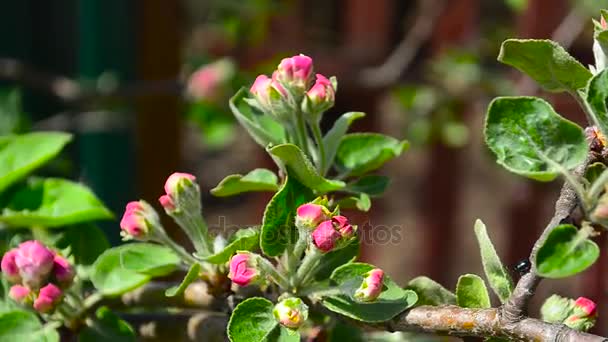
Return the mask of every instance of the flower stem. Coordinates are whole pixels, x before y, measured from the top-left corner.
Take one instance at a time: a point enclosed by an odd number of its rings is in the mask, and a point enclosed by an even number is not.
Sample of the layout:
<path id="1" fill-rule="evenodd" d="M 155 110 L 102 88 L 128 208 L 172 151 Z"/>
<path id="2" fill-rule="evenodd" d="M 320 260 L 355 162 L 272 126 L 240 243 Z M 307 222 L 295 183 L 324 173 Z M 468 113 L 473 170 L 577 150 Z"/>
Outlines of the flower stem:
<path id="1" fill-rule="evenodd" d="M 307 277 L 314 273 L 314 269 L 323 255 L 317 248 L 311 248 L 304 258 L 296 274 L 294 281 L 294 287 L 299 287 L 305 285 L 305 281 Z"/>
<path id="2" fill-rule="evenodd" d="M 299 141 L 300 147 L 305 154 L 309 155 L 310 151 L 308 149 L 308 136 L 306 127 L 302 111 L 300 109 L 296 109 L 296 131 Z"/>
<path id="3" fill-rule="evenodd" d="M 326 159 L 326 153 L 322 135 L 320 127 L 320 123 L 318 119 L 314 124 L 310 125 L 313 135 L 319 151 L 319 161 L 317 166 L 320 173 L 323 177 L 327 171 Z"/>
<path id="4" fill-rule="evenodd" d="M 262 271 L 262 272 L 266 274 L 273 279 L 276 284 L 283 289 L 287 289 L 289 285 L 288 281 L 268 260 L 256 254 L 257 258 L 258 265 Z"/>

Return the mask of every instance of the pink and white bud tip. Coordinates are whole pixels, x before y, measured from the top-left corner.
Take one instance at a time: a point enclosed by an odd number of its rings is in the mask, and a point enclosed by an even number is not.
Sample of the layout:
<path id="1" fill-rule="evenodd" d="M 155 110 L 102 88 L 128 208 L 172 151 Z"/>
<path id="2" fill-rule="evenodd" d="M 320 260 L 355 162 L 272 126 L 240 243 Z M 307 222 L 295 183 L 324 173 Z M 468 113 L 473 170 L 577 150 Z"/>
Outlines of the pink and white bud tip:
<path id="1" fill-rule="evenodd" d="M 311 203 L 307 203 L 302 205 L 297 208 L 296 225 L 299 228 L 305 228 L 310 229 L 314 228 L 324 221 L 327 220 L 330 214 L 328 209 L 321 205 Z"/>
<path id="2" fill-rule="evenodd" d="M 240 286 L 245 286 L 249 285 L 258 279 L 259 275 L 254 258 L 250 253 L 242 252 L 234 255 L 231 259 L 229 265 L 230 270 L 228 276 L 234 283 Z"/>
<path id="3" fill-rule="evenodd" d="M 300 298 L 292 297 L 283 300 L 276 304 L 273 310 L 273 314 L 276 320 L 282 325 L 290 329 L 297 329 L 304 324 L 308 317 L 308 307 Z"/>
<path id="4" fill-rule="evenodd" d="M 44 245 L 38 241 L 34 240 L 30 240 L 20 244 L 16 250 L 15 259 L 15 264 L 19 271 L 22 283 L 31 289 L 37 289 L 47 281 L 53 267 L 54 257 L 54 253 Z"/>
<path id="5" fill-rule="evenodd" d="M 278 80 L 288 87 L 292 88 L 295 90 L 303 91 L 309 87 L 313 73 L 313 60 L 305 55 L 301 54 L 291 57 L 282 59 L 282 60 L 278 66 L 275 76 L 277 80 Z"/>
<path id="6" fill-rule="evenodd" d="M 383 288 L 383 283 L 384 273 L 380 268 L 375 268 L 367 273 L 360 287 L 355 291 L 354 297 L 358 300 L 364 302 L 371 302 L 376 300 L 381 293 Z"/>

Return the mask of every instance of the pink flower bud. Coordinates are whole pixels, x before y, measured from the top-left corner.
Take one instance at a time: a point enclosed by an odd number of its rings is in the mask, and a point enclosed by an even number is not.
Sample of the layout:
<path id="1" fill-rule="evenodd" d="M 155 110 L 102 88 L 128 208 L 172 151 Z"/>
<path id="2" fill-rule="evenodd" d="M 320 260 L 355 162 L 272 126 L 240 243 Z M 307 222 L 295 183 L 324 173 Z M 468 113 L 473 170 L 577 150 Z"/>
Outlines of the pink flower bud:
<path id="1" fill-rule="evenodd" d="M 9 293 L 9 297 L 15 301 L 19 303 L 23 303 L 27 299 L 31 292 L 27 287 L 20 285 L 13 285 L 10 289 Z"/>
<path id="2" fill-rule="evenodd" d="M 338 231 L 343 238 L 348 238 L 352 237 L 354 233 L 354 229 L 349 223 L 347 218 L 343 216 L 338 215 L 333 217 L 332 218 L 332 222 L 334 226 Z"/>
<path id="3" fill-rule="evenodd" d="M 56 254 L 54 258 L 53 270 L 52 271 L 54 278 L 60 287 L 64 288 L 69 287 L 72 283 L 75 276 L 74 270 L 72 266 L 68 261 L 68 260 L 61 256 Z"/>
<path id="4" fill-rule="evenodd" d="M 1 267 L 2 271 L 7 279 L 12 283 L 17 283 L 21 281 L 21 276 L 20 278 L 19 270 L 15 262 L 15 258 L 17 253 L 17 249 L 12 249 L 4 254 L 1 263 Z"/>
<path id="5" fill-rule="evenodd" d="M 167 195 L 163 195 L 159 198 L 159 202 L 164 209 L 169 212 L 174 211 L 175 209 L 175 203 L 174 205 L 172 198 Z"/>
<path id="6" fill-rule="evenodd" d="M 275 78 L 276 72 L 271 79 L 265 75 L 259 75 L 250 89 L 250 91 L 254 96 L 256 104 L 257 103 L 256 107 L 265 113 L 271 115 L 276 119 L 282 122 L 289 120 L 289 115 L 291 111 L 288 101 L 289 95 L 286 89 Z"/>
<path id="7" fill-rule="evenodd" d="M 252 258 L 250 253 L 237 253 L 231 258 L 229 266 L 230 270 L 228 277 L 235 283 L 241 286 L 246 286 L 250 284 L 256 280 L 259 275 L 259 273 L 255 267 L 255 262 Z"/>
<path id="8" fill-rule="evenodd" d="M 354 297 L 359 300 L 365 302 L 370 302 L 376 300 L 382 291 L 383 285 L 383 281 L 384 273 L 381 269 L 377 268 L 368 272 L 360 287 L 356 291 Z"/>
<path id="9" fill-rule="evenodd" d="M 164 186 L 165 194 L 159 198 L 159 201 L 165 210 L 165 212 L 171 215 L 180 213 L 195 214 L 199 213 L 201 208 L 200 193 L 200 189 L 196 181 L 196 177 L 190 174 L 186 173 L 175 172 L 168 177 Z"/>
<path id="10" fill-rule="evenodd" d="M 575 307 L 581 309 L 585 316 L 595 316 L 597 312 L 597 305 L 591 300 L 587 298 L 583 297 L 579 297 L 575 302 Z"/>
<path id="11" fill-rule="evenodd" d="M 127 203 L 125 212 L 121 220 L 120 225 L 122 231 L 122 235 L 126 237 L 141 240 L 146 240 L 149 232 L 149 227 L 146 221 L 144 213 L 145 209 L 140 200 Z"/>
<path id="12" fill-rule="evenodd" d="M 327 220 L 319 224 L 317 227 L 312 233 L 313 242 L 316 247 L 325 253 L 333 250 L 336 245 L 336 243 L 341 237 L 340 233 L 335 229 L 331 220 Z"/>
<path id="13" fill-rule="evenodd" d="M 316 204 L 310 203 L 300 205 L 297 210 L 296 222 L 296 226 L 311 229 L 315 227 L 328 218 L 330 212 L 324 206 Z"/>
<path id="14" fill-rule="evenodd" d="M 300 298 L 292 297 L 283 300 L 275 305 L 273 311 L 273 315 L 278 322 L 284 326 L 291 329 L 297 329 L 307 320 L 308 316 L 308 307 Z"/>
<path id="15" fill-rule="evenodd" d="M 312 88 L 306 93 L 306 98 L 303 105 L 305 113 L 317 113 L 325 111 L 333 106 L 335 101 L 335 89 L 331 81 L 321 74 L 316 74 L 316 81 Z"/>
<path id="16" fill-rule="evenodd" d="M 193 73 L 187 82 L 187 92 L 190 97 L 196 100 L 203 100 L 214 101 L 219 100 L 226 84 L 233 76 L 235 71 L 234 63 L 228 59 L 222 59 L 203 66 Z"/>
<path id="17" fill-rule="evenodd" d="M 164 188 L 166 195 L 174 199 L 178 192 L 183 191 L 182 189 L 186 187 L 190 187 L 196 185 L 196 177 L 190 174 L 186 173 L 175 172 L 168 177 L 165 183 Z"/>
<path id="18" fill-rule="evenodd" d="M 308 88 L 312 79 L 313 69 L 313 62 L 311 58 L 302 54 L 288 58 L 284 58 L 279 65 L 276 72 L 276 78 L 285 85 L 295 90 L 302 91 Z"/>
<path id="19" fill-rule="evenodd" d="M 573 329 L 581 331 L 586 331 L 592 328 L 595 324 L 597 316 L 597 307 L 595 303 L 589 299 L 584 297 L 580 297 L 574 302 L 574 306 L 570 314 L 562 323 Z"/>
<path id="20" fill-rule="evenodd" d="M 52 311 L 55 307 L 61 300 L 62 296 L 62 291 L 55 285 L 50 283 L 40 289 L 38 296 L 34 302 L 33 306 L 35 310 L 42 313 L 46 313 Z"/>
<path id="21" fill-rule="evenodd" d="M 35 240 L 30 240 L 19 245 L 15 258 L 15 263 L 21 276 L 23 284 L 32 289 L 37 289 L 48 280 L 48 277 L 53 267 L 54 253 L 41 243 Z"/>

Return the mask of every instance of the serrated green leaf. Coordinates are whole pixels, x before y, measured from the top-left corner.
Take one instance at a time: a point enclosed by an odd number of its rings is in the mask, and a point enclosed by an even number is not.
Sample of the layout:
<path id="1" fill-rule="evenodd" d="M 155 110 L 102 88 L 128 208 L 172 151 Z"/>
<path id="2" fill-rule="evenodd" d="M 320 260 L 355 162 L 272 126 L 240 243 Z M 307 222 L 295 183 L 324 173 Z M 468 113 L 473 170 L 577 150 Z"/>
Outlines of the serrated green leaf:
<path id="1" fill-rule="evenodd" d="M 71 139 L 71 134 L 55 132 L 39 132 L 20 135 L 2 137 L 2 143 L 0 143 L 0 192 L 15 182 L 22 179 L 28 174 L 55 157 Z"/>
<path id="2" fill-rule="evenodd" d="M 273 192 L 278 190 L 278 178 L 272 171 L 265 169 L 258 168 L 245 175 L 236 174 L 225 177 L 215 188 L 210 191 L 214 196 L 222 197 L 231 196 L 245 192 L 262 191 L 271 191 Z"/>
<path id="3" fill-rule="evenodd" d="M 241 229 L 236 232 L 231 238 L 227 246 L 223 250 L 208 256 L 202 256 L 196 255 L 198 259 L 214 264 L 223 264 L 229 261 L 229 260 L 234 253 L 238 251 L 250 251 L 255 249 L 258 245 L 260 239 L 259 236 L 259 229 L 251 227 L 252 228 Z"/>
<path id="4" fill-rule="evenodd" d="M 503 265 L 488 235 L 485 224 L 479 219 L 475 223 L 474 229 L 479 245 L 483 268 L 491 288 L 503 303 L 509 298 L 513 290 L 513 281 L 507 269 Z"/>
<path id="5" fill-rule="evenodd" d="M 336 161 L 339 169 L 347 171 L 349 175 L 354 176 L 361 175 L 379 168 L 390 160 L 398 156 L 409 148 L 409 143 L 406 141 L 400 141 L 394 138 L 384 135 L 376 133 L 355 133 L 348 134 L 343 137 L 337 152 Z"/>
<path id="6" fill-rule="evenodd" d="M 539 98 L 529 97 L 500 97 L 493 100 L 488 109 L 484 132 L 487 145 L 497 157 L 497 162 L 510 171 L 540 181 L 549 181 L 555 179 L 560 171 L 573 169 L 585 160 L 588 149 L 583 130 L 578 125 L 559 116 L 548 103 Z"/>
<path id="7" fill-rule="evenodd" d="M 31 177 L 26 182 L 18 184 L 9 191 L 2 194 L 0 201 L 0 207 L 3 208 L 0 217 L 0 222 L 9 226 L 18 227 L 40 226 L 49 228 L 76 224 L 89 221 L 110 219 L 114 216 L 86 186 L 63 179 L 53 178 L 44 178 Z"/>
<path id="8" fill-rule="evenodd" d="M 596 261 L 599 256 L 599 248 L 596 243 L 588 239 L 588 235 L 582 230 L 578 230 L 574 225 L 564 224 L 556 227 L 552 230 L 543 243 L 536 256 L 536 265 L 538 273 L 543 277 L 552 278 L 562 278 L 571 276 L 583 271 L 589 267 Z"/>
<path id="9" fill-rule="evenodd" d="M 592 76 L 591 72 L 570 55 L 567 51 L 557 43 L 549 40 L 517 39 L 510 39 L 503 42 L 498 58 L 500 62 L 510 65 L 516 68 L 529 76 L 537 82 L 543 89 L 553 92 L 559 92 L 564 91 L 575 92 L 579 89 L 586 87 L 588 81 Z"/>
<path id="10" fill-rule="evenodd" d="M 390 182 L 389 177 L 376 175 L 367 175 L 362 177 L 354 182 L 348 184 L 344 190 L 349 192 L 360 193 L 365 193 L 371 196 L 378 196 L 383 194 L 386 190 Z"/>
<path id="11" fill-rule="evenodd" d="M 59 342 L 59 335 L 55 329 L 45 329 L 42 324 L 34 313 L 28 311 L 14 310 L 0 313 L 0 342 Z"/>
<path id="12" fill-rule="evenodd" d="M 342 115 L 339 119 L 335 121 L 333 126 L 326 134 L 323 138 L 323 143 L 325 147 L 326 152 L 325 159 L 325 164 L 328 169 L 333 163 L 339 146 L 344 135 L 345 135 L 353 121 L 364 117 L 366 113 L 360 112 L 347 112 Z"/>
<path id="13" fill-rule="evenodd" d="M 445 288 L 440 284 L 429 278 L 424 276 L 420 276 L 411 280 L 408 284 L 407 289 L 410 289 L 416 292 L 418 296 L 418 301 L 416 305 L 429 305 L 433 306 L 448 305 L 456 305 L 456 296 L 450 291 Z"/>
<path id="14" fill-rule="evenodd" d="M 92 267 L 90 278 L 95 288 L 105 295 L 118 295 L 136 288 L 146 283 L 153 277 L 157 277 L 167 275 L 174 271 L 181 261 L 179 257 L 166 247 L 149 243 L 131 243 L 112 248 L 104 252 L 95 262 Z"/>
<path id="15" fill-rule="evenodd" d="M 403 289 L 396 284 L 389 276 L 385 274 L 383 282 L 384 287 L 382 292 L 376 301 L 364 303 L 353 300 L 352 297 L 356 288 L 350 288 L 354 285 L 357 286 L 361 284 L 366 273 L 375 268 L 375 266 L 362 263 L 349 263 L 338 268 L 333 272 L 330 278 L 338 287 L 347 288 L 348 293 L 323 298 L 322 303 L 326 308 L 332 311 L 363 322 L 382 322 L 390 319 L 415 304 L 418 298 L 414 291 Z"/>
<path id="16" fill-rule="evenodd" d="M 284 138 L 285 136 L 284 130 L 281 125 L 267 116 L 255 113 L 254 110 L 243 100 L 250 94 L 246 88 L 242 88 L 230 99 L 229 104 L 230 108 L 237 120 L 246 130 L 255 141 L 264 148 L 270 144 L 276 145 L 285 142 Z"/>
<path id="17" fill-rule="evenodd" d="M 276 157 L 284 163 L 284 167 L 288 169 L 290 176 L 294 177 L 305 186 L 322 194 L 328 192 L 342 189 L 345 185 L 345 183 L 341 181 L 327 179 L 318 174 L 316 169 L 299 147 L 292 144 L 284 144 L 272 147 L 267 150 L 271 155 Z"/>
<path id="18" fill-rule="evenodd" d="M 278 324 L 272 313 L 275 304 L 264 298 L 254 297 L 245 300 L 237 305 L 230 318 L 227 329 L 229 339 L 233 342 L 285 342 L 300 341 L 299 333 L 290 331 L 282 326 Z"/>
<path id="19" fill-rule="evenodd" d="M 169 288 L 165 292 L 166 297 L 172 297 L 183 294 L 187 287 L 193 282 L 199 279 L 199 274 L 202 266 L 198 263 L 194 263 L 190 268 L 188 272 L 180 284 Z"/>
<path id="20" fill-rule="evenodd" d="M 599 127 L 598 127 L 605 137 L 608 137 L 608 109 L 606 103 L 608 99 L 608 69 L 605 69 L 592 78 L 588 85 L 586 97 L 587 102 L 592 110 L 591 113 L 593 116 Z"/>
<path id="21" fill-rule="evenodd" d="M 280 190 L 276 193 L 266 207 L 263 218 L 263 222 L 260 234 L 260 246 L 262 251 L 269 256 L 277 256 L 283 252 L 289 243 L 294 243 L 296 239 L 296 230 L 294 221 L 297 207 L 315 198 L 310 189 L 303 185 L 289 173 L 284 183 Z"/>
<path id="22" fill-rule="evenodd" d="M 468 308 L 490 308 L 491 304 L 488 292 L 485 283 L 482 278 L 474 274 L 467 274 L 460 277 L 457 284 L 456 291 L 457 302 L 458 306 Z"/>
<path id="23" fill-rule="evenodd" d="M 137 340 L 136 335 L 132 327 L 125 321 L 116 315 L 106 307 L 102 307 L 96 310 L 95 319 L 87 320 L 87 326 L 81 330 L 78 336 L 78 342 L 104 342 L 108 341 L 119 342 L 133 342 Z"/>

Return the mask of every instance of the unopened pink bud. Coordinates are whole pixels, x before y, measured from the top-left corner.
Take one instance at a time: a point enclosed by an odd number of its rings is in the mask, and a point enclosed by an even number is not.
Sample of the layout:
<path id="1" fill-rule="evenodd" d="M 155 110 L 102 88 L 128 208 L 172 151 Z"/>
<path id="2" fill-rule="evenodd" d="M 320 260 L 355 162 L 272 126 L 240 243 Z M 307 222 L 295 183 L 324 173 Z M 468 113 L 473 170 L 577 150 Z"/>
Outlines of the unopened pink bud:
<path id="1" fill-rule="evenodd" d="M 164 187 L 165 193 L 169 196 L 174 198 L 177 193 L 181 191 L 182 187 L 193 186 L 191 185 L 196 184 L 196 177 L 191 174 L 185 173 L 175 172 L 168 177 L 165 183 Z"/>
<path id="2" fill-rule="evenodd" d="M 145 240 L 149 232 L 149 228 L 144 215 L 145 208 L 140 201 L 132 201 L 127 204 L 125 212 L 120 222 L 120 226 L 123 231 L 124 235 L 134 239 Z"/>
<path id="3" fill-rule="evenodd" d="M 320 74 L 316 74 L 316 81 L 312 88 L 307 92 L 307 98 L 304 103 L 304 111 L 311 113 L 315 113 L 322 112 L 330 108 L 334 105 L 335 99 L 335 90 L 333 85 L 330 80 Z"/>
<path id="4" fill-rule="evenodd" d="M 52 311 L 55 307 L 61 300 L 62 296 L 62 291 L 55 285 L 50 283 L 40 289 L 38 296 L 34 302 L 33 306 L 35 310 L 42 313 L 46 313 Z"/>
<path id="5" fill-rule="evenodd" d="M 54 253 L 41 243 L 35 240 L 30 240 L 19 245 L 15 258 L 15 263 L 21 276 L 23 284 L 32 289 L 36 289 L 46 282 L 53 267 Z"/>
<path id="6" fill-rule="evenodd" d="M 348 238 L 352 237 L 354 233 L 354 229 L 349 223 L 347 218 L 343 216 L 338 215 L 333 217 L 332 218 L 332 222 L 334 226 L 338 231 L 343 238 Z"/>
<path id="7" fill-rule="evenodd" d="M 190 97 L 197 100 L 203 100 L 214 101 L 220 98 L 225 85 L 234 74 L 235 68 L 234 63 L 228 59 L 221 59 L 217 61 L 203 66 L 193 73 L 187 82 L 187 92 Z"/>
<path id="8" fill-rule="evenodd" d="M 5 253 L 2 259 L 1 264 L 1 268 L 3 273 L 8 280 L 12 283 L 17 283 L 21 281 L 21 276 L 20 278 L 19 270 L 15 262 L 15 258 L 17 253 L 17 249 L 12 249 Z"/>
<path id="9" fill-rule="evenodd" d="M 19 303 L 23 303 L 27 298 L 30 295 L 31 291 L 27 287 L 20 285 L 13 285 L 10 289 L 9 293 L 9 297 L 15 301 Z"/>
<path id="10" fill-rule="evenodd" d="M 258 108 L 264 112 L 273 116 L 280 121 L 287 120 L 290 111 L 288 103 L 288 98 L 289 96 L 287 90 L 281 85 L 279 81 L 275 79 L 277 73 L 275 72 L 272 79 L 265 75 L 259 75 L 250 89 L 250 92 L 254 95 Z"/>
<path id="11" fill-rule="evenodd" d="M 377 268 L 368 272 L 360 287 L 356 291 L 354 297 L 361 301 L 370 302 L 376 300 L 382 291 L 384 273 L 381 269 Z"/>
<path id="12" fill-rule="evenodd" d="M 236 284 L 242 286 L 246 286 L 250 284 L 257 279 L 259 273 L 255 267 L 255 263 L 252 259 L 251 254 L 247 253 L 237 253 L 231 258 L 229 266 L 230 270 L 228 277 Z"/>
<path id="13" fill-rule="evenodd" d="M 68 261 L 68 260 L 61 256 L 56 254 L 54 258 L 53 271 L 52 271 L 54 278 L 61 287 L 64 288 L 69 287 L 72 283 L 75 276 L 74 270 L 72 266 Z"/>
<path id="14" fill-rule="evenodd" d="M 175 205 L 172 199 L 167 195 L 163 195 L 159 198 L 159 202 L 161 205 L 165 210 L 170 212 L 175 210 Z"/>
<path id="15" fill-rule="evenodd" d="M 575 302 L 575 307 L 576 307 L 582 310 L 586 316 L 594 316 L 597 312 L 597 307 L 596 303 L 589 299 L 584 297 L 579 297 Z"/>
<path id="16" fill-rule="evenodd" d="M 296 226 L 311 229 L 315 227 L 323 221 L 326 220 L 329 214 L 328 210 L 324 206 L 316 204 L 309 203 L 299 206 L 297 210 L 296 222 Z"/>
<path id="17" fill-rule="evenodd" d="M 305 90 L 309 87 L 313 73 L 313 62 L 311 58 L 302 54 L 288 58 L 284 58 L 280 63 L 277 69 L 276 78 L 288 87 L 301 91 Z"/>
<path id="18" fill-rule="evenodd" d="M 336 243 L 341 237 L 340 233 L 335 229 L 331 220 L 327 220 L 319 224 L 316 229 L 312 232 L 312 236 L 314 245 L 319 249 L 324 252 L 328 252 L 334 249 Z"/>

